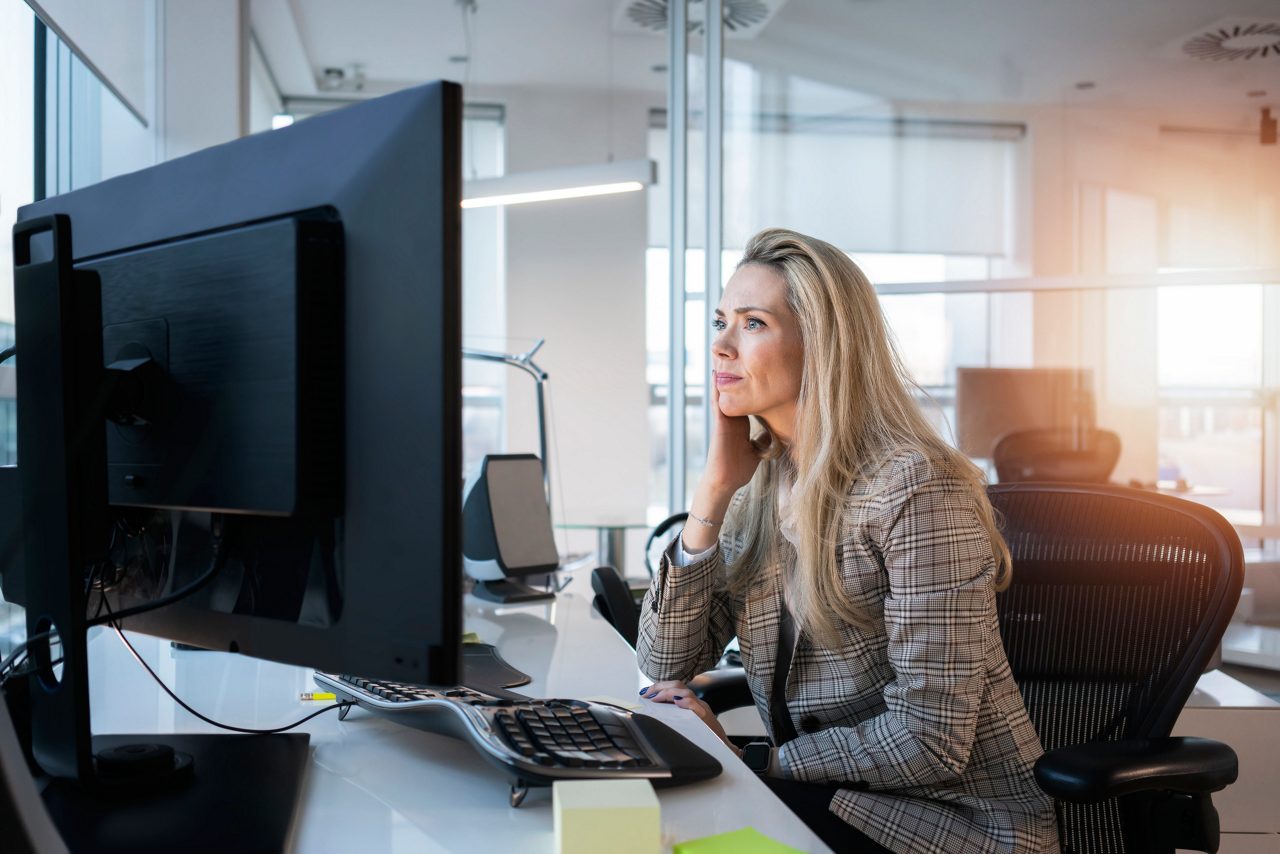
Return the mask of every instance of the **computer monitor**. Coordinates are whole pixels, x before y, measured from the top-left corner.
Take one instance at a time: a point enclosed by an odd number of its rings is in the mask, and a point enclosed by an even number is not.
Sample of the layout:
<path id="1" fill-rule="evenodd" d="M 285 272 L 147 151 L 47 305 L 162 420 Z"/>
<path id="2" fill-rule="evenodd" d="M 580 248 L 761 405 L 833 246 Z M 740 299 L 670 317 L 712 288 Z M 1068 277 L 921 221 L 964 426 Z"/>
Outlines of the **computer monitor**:
<path id="1" fill-rule="evenodd" d="M 559 565 L 559 554 L 555 543 L 541 460 L 534 454 L 485 455 L 478 470 L 465 487 L 463 516 L 464 538 L 463 552 L 465 571 L 477 582 L 472 591 L 477 597 L 502 603 L 531 602 L 555 598 L 552 591 L 535 589 L 519 579 L 555 572 Z"/>
<path id="2" fill-rule="evenodd" d="M 956 436 L 959 449 L 969 457 L 990 459 L 995 442 L 1006 433 L 1022 430 L 1049 428 L 1087 430 L 1095 425 L 1095 412 L 1092 371 L 1085 369 L 1063 368 L 974 368 L 962 367 L 957 369 L 956 394 Z"/>
<path id="3" fill-rule="evenodd" d="M 31 636 L 56 628 L 63 658 L 61 678 L 45 665 L 31 694 L 32 748 L 44 772 L 93 786 L 105 784 L 90 741 L 85 647 L 87 586 L 106 587 L 112 612 L 139 608 L 216 570 L 210 583 L 176 603 L 127 618 L 127 628 L 200 646 L 327 670 L 422 684 L 457 684 L 461 657 L 461 324 L 460 314 L 461 90 L 438 82 L 355 105 L 23 207 L 14 234 L 19 466 L 0 486 L 20 489 L 24 585 L 10 584 L 18 567 L 5 567 L 5 595 L 19 592 Z M 220 741 L 226 776 L 196 765 L 197 785 L 288 788 L 290 776 L 257 766 L 238 736 L 205 736 Z M 200 816 L 191 826 L 207 834 L 210 816 Z M 53 663 L 37 643 L 32 654 L 44 665 Z"/>

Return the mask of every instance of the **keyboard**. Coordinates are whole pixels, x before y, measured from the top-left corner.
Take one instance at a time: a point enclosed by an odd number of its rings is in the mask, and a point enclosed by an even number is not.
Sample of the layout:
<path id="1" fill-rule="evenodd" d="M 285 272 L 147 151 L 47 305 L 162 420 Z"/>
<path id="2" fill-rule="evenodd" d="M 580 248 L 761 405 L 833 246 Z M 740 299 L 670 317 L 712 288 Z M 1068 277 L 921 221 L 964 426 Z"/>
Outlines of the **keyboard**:
<path id="1" fill-rule="evenodd" d="M 465 740 L 483 757 L 513 776 L 512 805 L 517 806 L 528 786 L 548 786 L 556 780 L 583 779 L 649 779 L 657 788 L 713 778 L 723 770 L 717 760 L 661 722 L 608 704 L 571 699 L 537 699 L 494 688 L 432 688 L 395 682 L 316 672 L 313 679 L 319 686 L 364 709 L 402 724 Z M 340 717 L 345 720 L 348 709 L 341 710 Z"/>

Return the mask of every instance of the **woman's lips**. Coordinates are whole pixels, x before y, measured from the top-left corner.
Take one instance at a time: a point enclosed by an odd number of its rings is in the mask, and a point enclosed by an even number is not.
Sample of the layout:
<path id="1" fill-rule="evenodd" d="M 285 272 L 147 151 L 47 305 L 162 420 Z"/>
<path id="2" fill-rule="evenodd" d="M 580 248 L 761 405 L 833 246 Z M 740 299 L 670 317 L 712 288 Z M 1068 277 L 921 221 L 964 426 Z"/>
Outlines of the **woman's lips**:
<path id="1" fill-rule="evenodd" d="M 715 377 L 716 386 L 720 388 L 739 382 L 742 378 L 736 375 L 716 372 Z"/>

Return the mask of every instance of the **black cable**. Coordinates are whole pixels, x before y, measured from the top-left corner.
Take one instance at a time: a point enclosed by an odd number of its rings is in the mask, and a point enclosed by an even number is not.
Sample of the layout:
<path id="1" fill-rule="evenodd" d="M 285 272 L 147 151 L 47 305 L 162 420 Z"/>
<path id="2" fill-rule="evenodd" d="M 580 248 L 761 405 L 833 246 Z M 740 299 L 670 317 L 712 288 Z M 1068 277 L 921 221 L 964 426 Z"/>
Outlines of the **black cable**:
<path id="1" fill-rule="evenodd" d="M 20 655 L 25 654 L 30 644 L 35 641 L 57 635 L 57 631 L 51 630 L 30 636 L 23 642 L 13 649 L 10 655 L 0 662 L 0 675 L 10 668 L 16 666 Z"/>
<path id="2" fill-rule="evenodd" d="M 13 357 L 16 353 L 16 346 L 11 346 L 0 352 L 0 363 L 2 363 Z"/>
<path id="3" fill-rule="evenodd" d="M 119 625 L 114 622 L 109 604 L 107 604 L 108 618 L 112 627 L 133 656 L 151 676 L 166 694 L 182 708 L 195 717 L 213 726 L 235 732 L 250 734 L 275 734 L 290 730 L 328 711 L 354 705 L 351 701 L 341 701 L 318 710 L 290 724 L 270 729 L 256 729 L 239 727 L 218 722 L 198 712 L 177 696 L 160 678 L 140 655 L 124 635 Z"/>
<path id="4" fill-rule="evenodd" d="M 33 666 L 27 666 L 28 662 L 25 658 L 12 668 L 10 672 L 0 679 L 0 685 L 16 677 L 27 676 L 37 672 L 37 668 Z M 65 659 L 63 656 L 53 660 L 49 664 L 50 669 L 51 668 L 63 663 Z M 26 669 L 21 668 L 26 667 Z"/>
<path id="5" fill-rule="evenodd" d="M 208 569 L 199 577 L 182 588 L 156 600 L 113 613 L 107 605 L 108 616 L 97 616 L 87 621 L 86 627 L 111 623 L 164 607 L 187 597 L 204 587 L 218 574 L 226 557 L 221 535 L 215 535 L 212 544 L 213 552 Z M 103 591 L 103 602 L 107 596 Z"/>

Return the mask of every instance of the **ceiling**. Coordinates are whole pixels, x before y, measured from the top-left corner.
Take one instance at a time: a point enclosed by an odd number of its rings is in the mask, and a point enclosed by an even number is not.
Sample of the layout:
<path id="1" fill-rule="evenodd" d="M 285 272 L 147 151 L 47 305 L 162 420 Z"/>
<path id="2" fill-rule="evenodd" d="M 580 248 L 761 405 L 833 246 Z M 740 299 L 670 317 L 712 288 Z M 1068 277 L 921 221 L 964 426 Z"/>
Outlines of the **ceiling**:
<path id="1" fill-rule="evenodd" d="M 768 0 L 777 11 L 754 38 L 728 40 L 725 55 L 757 68 L 817 81 L 858 100 L 1036 104 L 1090 103 L 1192 110 L 1213 108 L 1255 117 L 1259 106 L 1280 104 L 1280 54 L 1243 60 L 1200 60 L 1183 53 L 1182 44 L 1213 26 L 1245 21 L 1280 22 L 1280 2 L 1272 0 L 965 0 Z M 325 67 L 344 68 L 346 87 L 357 64 L 364 75 L 364 94 L 377 94 L 412 83 L 444 77 L 484 87 L 604 88 L 665 91 L 666 35 L 644 35 L 619 25 L 625 0 L 480 0 L 468 14 L 461 0 L 252 0 L 254 32 L 285 95 L 315 95 Z"/>

